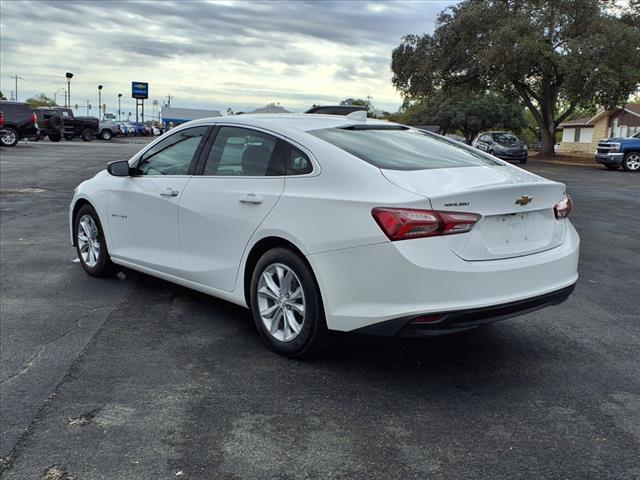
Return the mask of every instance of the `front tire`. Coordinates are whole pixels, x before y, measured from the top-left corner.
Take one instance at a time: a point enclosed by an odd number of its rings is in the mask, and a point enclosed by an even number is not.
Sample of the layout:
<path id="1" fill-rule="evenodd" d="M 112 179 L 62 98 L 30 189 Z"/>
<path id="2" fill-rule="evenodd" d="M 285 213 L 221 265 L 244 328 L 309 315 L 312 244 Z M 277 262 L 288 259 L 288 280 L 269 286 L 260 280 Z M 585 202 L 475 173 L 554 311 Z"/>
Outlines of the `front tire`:
<path id="1" fill-rule="evenodd" d="M 0 144 L 7 147 L 12 147 L 16 146 L 20 138 L 17 130 L 11 127 L 5 127 L 0 135 Z"/>
<path id="2" fill-rule="evenodd" d="M 107 129 L 106 129 L 101 132 L 101 138 L 104 140 L 108 141 L 112 139 L 112 135 L 113 136 L 111 131 Z"/>
<path id="3" fill-rule="evenodd" d="M 74 222 L 74 231 L 77 255 L 84 270 L 91 276 L 100 277 L 106 276 L 112 272 L 113 266 L 109 256 L 102 227 L 98 215 L 91 205 L 85 204 L 79 210 L 76 215 Z"/>
<path id="4" fill-rule="evenodd" d="M 288 357 L 298 357 L 318 352 L 324 349 L 328 342 L 328 335 L 322 302 L 318 286 L 310 267 L 297 254 L 286 248 L 275 248 L 265 253 L 257 263 L 252 275 L 250 292 L 251 308 L 255 324 L 265 344 L 275 352 Z"/>
<path id="5" fill-rule="evenodd" d="M 625 156 L 622 165 L 623 169 L 628 172 L 636 172 L 640 171 L 640 152 L 628 152 Z"/>

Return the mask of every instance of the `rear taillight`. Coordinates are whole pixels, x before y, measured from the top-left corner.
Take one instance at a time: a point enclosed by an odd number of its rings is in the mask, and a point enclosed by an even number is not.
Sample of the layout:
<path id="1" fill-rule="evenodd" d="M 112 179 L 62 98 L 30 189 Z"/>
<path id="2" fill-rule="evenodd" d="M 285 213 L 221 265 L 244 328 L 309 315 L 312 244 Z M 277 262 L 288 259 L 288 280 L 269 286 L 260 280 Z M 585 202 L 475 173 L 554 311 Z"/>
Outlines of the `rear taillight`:
<path id="1" fill-rule="evenodd" d="M 563 219 L 567 218 L 570 214 L 572 210 L 573 204 L 571 197 L 566 193 L 564 198 L 554 206 L 555 215 L 557 219 Z"/>
<path id="2" fill-rule="evenodd" d="M 470 231 L 481 216 L 473 213 L 391 208 L 380 207 L 372 209 L 372 215 L 388 238 L 393 241 L 407 239 L 464 233 Z"/>
<path id="3" fill-rule="evenodd" d="M 2 112 L 0 112 L 0 126 L 1 128 L 4 124 L 4 117 Z"/>
<path id="4" fill-rule="evenodd" d="M 36 124 L 37 120 L 37 117 L 35 113 L 32 113 L 32 117 L 31 122 L 32 124 Z"/>

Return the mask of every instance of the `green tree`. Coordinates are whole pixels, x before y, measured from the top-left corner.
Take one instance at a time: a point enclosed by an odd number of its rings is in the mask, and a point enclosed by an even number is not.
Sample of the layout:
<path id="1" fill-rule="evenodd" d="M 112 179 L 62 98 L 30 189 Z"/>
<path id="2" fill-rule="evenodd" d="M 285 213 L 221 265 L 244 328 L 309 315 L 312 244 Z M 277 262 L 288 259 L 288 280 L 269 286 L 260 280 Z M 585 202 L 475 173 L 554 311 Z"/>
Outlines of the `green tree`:
<path id="1" fill-rule="evenodd" d="M 616 12 L 613 0 L 466 0 L 443 11 L 438 17 L 435 32 L 431 35 L 407 35 L 392 54 L 393 83 L 407 99 L 422 99 L 441 88 L 445 91 L 462 86 L 483 91 L 489 90 L 521 101 L 531 113 L 540 131 L 544 154 L 552 156 L 557 125 L 567 118 L 578 108 L 596 104 L 611 107 L 624 102 L 640 83 L 640 24 L 637 12 Z M 640 6 L 639 0 L 631 0 L 632 5 Z"/>
<path id="2" fill-rule="evenodd" d="M 25 101 L 32 107 L 51 107 L 56 105 L 56 102 L 52 99 L 43 93 L 39 93 L 41 94 L 35 96 L 35 97 L 29 98 Z"/>
<path id="3" fill-rule="evenodd" d="M 368 107 L 370 106 L 370 102 L 368 100 L 348 98 L 340 102 L 340 105 L 347 105 L 364 106 Z"/>
<path id="4" fill-rule="evenodd" d="M 523 107 L 518 103 L 494 94 L 475 94 L 468 92 L 464 93 L 459 91 L 453 94 L 438 91 L 418 103 L 408 106 L 401 115 L 403 122 L 414 125 L 427 124 L 439 126 L 443 134 L 459 131 L 469 142 L 482 131 L 492 129 L 502 129 L 518 131 L 525 126 Z"/>

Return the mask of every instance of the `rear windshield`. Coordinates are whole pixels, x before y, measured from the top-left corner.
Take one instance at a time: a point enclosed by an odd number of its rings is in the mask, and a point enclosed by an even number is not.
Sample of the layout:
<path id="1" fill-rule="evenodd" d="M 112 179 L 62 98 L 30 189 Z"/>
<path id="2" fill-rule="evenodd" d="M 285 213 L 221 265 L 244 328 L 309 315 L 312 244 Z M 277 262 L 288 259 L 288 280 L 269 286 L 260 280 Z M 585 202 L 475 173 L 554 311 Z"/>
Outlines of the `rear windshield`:
<path id="1" fill-rule="evenodd" d="M 372 128 L 358 129 L 328 128 L 308 132 L 319 138 L 381 169 L 402 170 L 416 170 L 457 167 L 496 165 L 502 165 L 486 157 L 474 149 L 460 145 L 442 137 L 409 129 Z"/>

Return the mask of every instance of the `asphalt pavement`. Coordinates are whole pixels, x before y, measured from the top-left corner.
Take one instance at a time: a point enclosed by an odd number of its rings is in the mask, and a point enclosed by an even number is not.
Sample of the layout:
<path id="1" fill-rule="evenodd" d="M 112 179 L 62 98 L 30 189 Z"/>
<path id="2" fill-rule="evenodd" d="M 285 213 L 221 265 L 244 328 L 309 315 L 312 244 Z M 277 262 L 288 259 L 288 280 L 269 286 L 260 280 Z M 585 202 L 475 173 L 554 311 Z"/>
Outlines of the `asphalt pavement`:
<path id="1" fill-rule="evenodd" d="M 423 339 L 391 339 L 342 334 L 322 357 L 304 361 L 281 358 L 263 347 L 247 310 L 127 269 L 110 279 L 95 279 L 84 274 L 69 243 L 67 208 L 74 186 L 103 168 L 108 161 L 129 158 L 142 145 L 119 140 L 111 142 L 37 142 L 0 149 L 0 472 L 2 479 L 88 480 L 101 479 L 528 479 L 640 479 L 640 175 L 590 166 L 572 166 L 532 161 L 525 168 L 566 184 L 575 204 L 572 219 L 581 236 L 580 280 L 572 297 L 561 305 L 457 335 Z"/>

